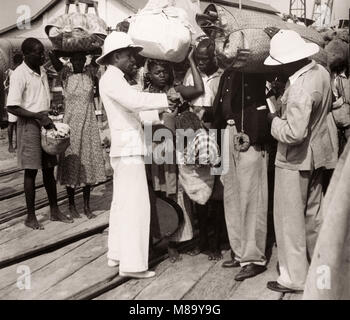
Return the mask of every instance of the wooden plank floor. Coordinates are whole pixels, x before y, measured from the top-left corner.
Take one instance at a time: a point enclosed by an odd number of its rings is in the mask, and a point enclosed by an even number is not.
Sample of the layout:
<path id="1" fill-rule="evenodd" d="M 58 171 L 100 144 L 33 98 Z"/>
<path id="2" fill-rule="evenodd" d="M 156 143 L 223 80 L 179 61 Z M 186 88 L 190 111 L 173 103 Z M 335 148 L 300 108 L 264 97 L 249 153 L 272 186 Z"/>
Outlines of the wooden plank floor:
<path id="1" fill-rule="evenodd" d="M 100 300 L 151 300 L 156 299 L 161 300 L 165 299 L 174 300 L 264 300 L 301 299 L 301 295 L 289 295 L 285 297 L 281 294 L 271 291 L 265 287 L 268 281 L 277 279 L 277 274 L 275 266 L 276 258 L 276 250 L 275 248 L 267 271 L 253 278 L 240 282 L 234 280 L 235 275 L 239 272 L 239 268 L 221 268 L 222 261 L 216 262 L 209 261 L 206 255 L 201 254 L 195 257 L 183 255 L 183 261 L 172 264 L 167 260 L 158 265 L 155 269 L 158 277 L 145 280 L 131 280 L 108 292 L 95 299 Z M 228 251 L 224 254 L 224 259 L 229 259 L 230 255 Z"/>
<path id="2" fill-rule="evenodd" d="M 108 217 L 109 202 L 105 201 L 111 197 L 112 185 L 110 182 L 94 189 L 91 194 L 91 208 L 97 216 L 95 219 L 89 220 L 85 217 L 75 220 L 74 223 L 68 224 L 57 222 L 53 222 L 49 220 L 48 209 L 47 207 L 38 212 L 39 221 L 43 224 L 45 230 L 35 231 L 24 226 L 23 222 L 24 218 L 22 218 L 22 223 L 14 226 L 9 226 L 1 231 L 0 242 L 0 266 L 10 263 L 16 259 L 21 259 L 56 245 L 62 243 L 66 242 L 93 231 L 108 227 Z M 67 204 L 61 206 L 62 212 L 67 212 Z"/>
<path id="3" fill-rule="evenodd" d="M 84 217 L 75 220 L 72 225 L 49 221 L 49 208 L 46 206 L 37 211 L 38 220 L 46 227 L 44 231 L 34 231 L 23 226 L 24 216 L 0 223 L 0 299 L 65 299 L 128 300 L 238 300 L 242 299 L 253 300 L 299 300 L 303 296 L 299 294 L 280 294 L 269 290 L 265 287 L 268 281 L 277 279 L 276 265 L 277 259 L 277 247 L 273 248 L 267 271 L 254 278 L 239 282 L 234 280 L 235 275 L 239 272 L 239 268 L 221 268 L 222 261 L 217 262 L 209 261 L 206 255 L 201 254 L 194 257 L 182 253 L 182 261 L 173 264 L 163 254 L 150 262 L 157 274 L 156 278 L 139 280 L 120 277 L 117 268 L 108 268 L 107 263 L 107 230 L 112 189 L 112 182 L 94 188 L 91 195 L 91 206 L 98 218 L 89 221 Z M 4 167 L 0 166 L 0 172 L 9 171 L 13 173 L 0 175 L 0 199 L 20 191 L 23 186 L 23 172 L 16 170 L 9 160 Z M 15 209 L 24 208 L 24 198 L 23 194 L 0 201 L 0 215 Z M 29 266 L 31 273 L 31 290 L 20 290 L 17 286 L 18 276 L 18 266 Z M 47 198 L 43 187 L 37 189 L 37 200 Z M 63 212 L 67 212 L 67 199 L 60 201 L 60 207 Z M 82 212 L 82 194 L 77 196 L 78 211 Z M 224 259 L 229 259 L 230 255 L 228 251 L 224 253 Z M 42 179 L 39 172 L 37 183 L 41 184 Z"/>
<path id="4" fill-rule="evenodd" d="M 254 278 L 239 282 L 233 280 L 240 268 L 221 268 L 222 261 L 217 262 L 209 261 L 206 255 L 201 254 L 193 257 L 182 253 L 182 261 L 172 264 L 167 258 L 153 268 L 157 274 L 156 278 L 139 280 L 122 278 L 118 274 L 118 268 L 108 268 L 106 254 L 107 248 L 107 230 L 103 232 L 80 240 L 58 249 L 4 268 L 0 269 L 0 299 L 86 299 L 105 287 L 108 291 L 97 296 L 95 300 L 161 300 L 165 299 L 174 300 L 238 300 L 242 299 L 253 300 L 267 299 L 272 300 L 288 300 L 301 299 L 301 295 L 283 295 L 266 289 L 266 281 L 275 280 L 277 276 L 275 265 L 277 253 L 275 248 L 266 272 Z M 31 271 L 31 290 L 19 290 L 16 284 L 18 276 L 16 270 L 19 265 L 29 266 Z M 230 255 L 228 251 L 224 253 L 224 258 L 228 259 Z"/>

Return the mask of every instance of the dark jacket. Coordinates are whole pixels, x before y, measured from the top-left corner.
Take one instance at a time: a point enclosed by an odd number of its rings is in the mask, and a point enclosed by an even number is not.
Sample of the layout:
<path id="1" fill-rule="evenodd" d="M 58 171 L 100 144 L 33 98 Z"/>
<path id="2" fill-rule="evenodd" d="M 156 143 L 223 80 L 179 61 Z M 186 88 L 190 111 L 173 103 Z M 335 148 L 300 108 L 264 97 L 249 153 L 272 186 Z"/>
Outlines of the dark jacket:
<path id="1" fill-rule="evenodd" d="M 273 141 L 270 131 L 270 126 L 267 119 L 268 109 L 262 110 L 257 110 L 257 108 L 264 105 L 267 106 L 265 95 L 266 80 L 263 74 L 245 74 L 227 69 L 222 76 L 220 82 L 217 95 L 215 99 L 213 107 L 214 111 L 214 120 L 213 124 L 215 129 L 221 129 L 225 128 L 227 124 L 227 120 L 231 119 L 235 120 L 237 131 L 241 132 L 242 112 L 242 83 L 244 79 L 244 116 L 243 127 L 244 131 L 249 137 L 252 144 L 265 144 Z"/>

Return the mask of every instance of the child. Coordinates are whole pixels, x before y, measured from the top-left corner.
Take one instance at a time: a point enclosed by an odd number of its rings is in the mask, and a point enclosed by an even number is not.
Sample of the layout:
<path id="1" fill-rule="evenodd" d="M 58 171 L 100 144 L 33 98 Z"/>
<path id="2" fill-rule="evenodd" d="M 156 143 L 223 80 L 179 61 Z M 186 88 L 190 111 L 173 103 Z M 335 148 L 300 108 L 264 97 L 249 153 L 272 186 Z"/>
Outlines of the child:
<path id="1" fill-rule="evenodd" d="M 147 167 L 149 181 L 152 180 L 153 189 L 157 192 L 163 192 L 169 197 L 177 201 L 182 208 L 184 213 L 184 223 L 176 234 L 171 237 L 168 246 L 169 257 L 171 262 L 175 262 L 181 259 L 180 255 L 176 249 L 176 243 L 191 240 L 193 236 L 190 213 L 191 205 L 187 196 L 183 191 L 182 186 L 177 184 L 177 167 L 175 163 L 175 154 L 173 153 L 174 162 L 160 165 L 153 163 Z M 167 93 L 170 91 L 175 91 L 179 94 L 179 99 L 193 99 L 203 94 L 204 90 L 203 83 L 193 58 L 193 50 L 191 50 L 188 57 L 194 77 L 194 84 L 191 86 L 178 85 L 174 86 L 174 80 L 172 66 L 169 62 L 160 60 L 150 59 L 147 61 L 146 72 L 146 87 L 145 91 L 155 93 Z M 162 127 L 172 131 L 173 135 L 175 132 L 175 118 L 177 111 L 175 107 L 174 111 L 163 114 L 164 126 L 153 126 L 153 132 Z M 162 143 L 164 146 L 170 141 L 165 141 L 153 145 L 153 149 L 160 149 Z M 173 139 L 173 143 L 176 141 Z"/>
<path id="2" fill-rule="evenodd" d="M 222 259 L 220 244 L 221 236 L 224 230 L 224 212 L 222 200 L 213 199 L 213 193 L 217 176 L 212 175 L 210 168 L 217 165 L 219 161 L 219 149 L 216 142 L 216 138 L 209 135 L 205 127 L 196 114 L 190 111 L 186 111 L 176 118 L 176 128 L 184 130 L 186 133 L 187 142 L 185 142 L 183 154 L 182 156 L 184 165 L 180 167 L 180 180 L 190 198 L 194 201 L 199 224 L 199 245 L 188 253 L 193 256 L 203 252 L 208 252 L 209 260 L 218 260 Z M 209 242 L 209 225 L 213 225 L 214 229 L 214 237 L 211 245 Z M 214 213 L 212 224 L 209 222 L 209 203 L 213 209 Z"/>

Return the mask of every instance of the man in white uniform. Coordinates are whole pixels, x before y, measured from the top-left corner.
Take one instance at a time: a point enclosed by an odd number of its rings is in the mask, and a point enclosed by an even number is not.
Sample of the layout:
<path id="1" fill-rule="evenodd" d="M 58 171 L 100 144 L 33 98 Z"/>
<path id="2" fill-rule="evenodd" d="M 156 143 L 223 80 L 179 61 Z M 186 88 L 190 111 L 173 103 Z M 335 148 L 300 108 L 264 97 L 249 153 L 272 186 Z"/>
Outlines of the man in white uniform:
<path id="1" fill-rule="evenodd" d="M 107 69 L 100 81 L 100 95 L 106 111 L 111 132 L 111 149 L 110 154 L 112 167 L 114 171 L 113 199 L 111 203 L 108 245 L 108 265 L 112 267 L 119 265 L 119 275 L 137 278 L 149 278 L 156 274 L 152 271 L 148 271 L 148 261 L 150 222 L 150 203 L 143 156 L 145 148 L 144 141 L 144 134 L 138 114 L 140 111 L 153 110 L 166 110 L 169 106 L 166 94 L 144 93 L 138 91 L 127 82 L 124 75 L 130 75 L 134 70 L 136 53 L 142 50 L 142 47 L 135 45 L 127 34 L 122 32 L 112 32 L 106 39 L 104 45 L 104 53 L 96 62 L 101 65 L 108 65 Z"/>

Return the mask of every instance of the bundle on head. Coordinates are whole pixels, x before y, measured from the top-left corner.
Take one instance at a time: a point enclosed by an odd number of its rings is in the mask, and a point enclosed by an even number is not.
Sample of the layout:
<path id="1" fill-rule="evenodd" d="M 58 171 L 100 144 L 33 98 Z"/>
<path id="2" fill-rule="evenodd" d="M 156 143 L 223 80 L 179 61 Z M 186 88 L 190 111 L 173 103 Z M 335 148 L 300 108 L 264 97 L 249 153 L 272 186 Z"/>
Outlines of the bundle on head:
<path id="1" fill-rule="evenodd" d="M 298 32 L 306 41 L 315 43 L 322 47 L 324 46 L 324 41 L 321 35 L 315 30 L 297 24 L 285 22 L 278 16 L 272 12 L 261 12 L 245 9 L 239 9 L 229 5 L 210 4 L 203 13 L 207 16 L 216 14 L 216 21 L 209 17 L 207 21 L 203 21 L 197 20 L 199 24 L 209 37 L 215 40 L 216 52 L 219 64 L 223 68 L 232 68 L 249 73 L 261 73 L 274 72 L 274 68 L 265 66 L 263 63 L 269 54 L 270 44 L 270 38 L 263 30 L 268 27 L 275 27 L 279 29 L 289 29 Z M 322 49 L 319 53 L 311 58 L 326 66 L 326 56 Z M 237 60 L 238 54 L 241 49 L 250 50 L 250 53 L 247 59 Z"/>
<path id="2" fill-rule="evenodd" d="M 330 41 L 325 48 L 326 54 L 327 52 L 328 66 L 332 69 L 336 65 L 342 64 L 346 64 L 348 63 L 349 55 L 349 48 L 347 43 L 339 39 L 335 39 L 331 41 Z"/>

